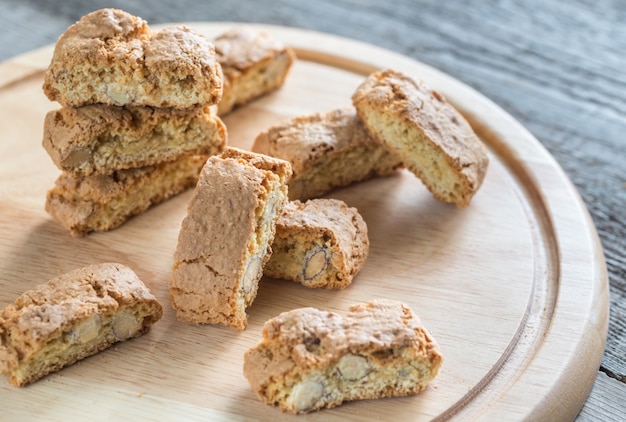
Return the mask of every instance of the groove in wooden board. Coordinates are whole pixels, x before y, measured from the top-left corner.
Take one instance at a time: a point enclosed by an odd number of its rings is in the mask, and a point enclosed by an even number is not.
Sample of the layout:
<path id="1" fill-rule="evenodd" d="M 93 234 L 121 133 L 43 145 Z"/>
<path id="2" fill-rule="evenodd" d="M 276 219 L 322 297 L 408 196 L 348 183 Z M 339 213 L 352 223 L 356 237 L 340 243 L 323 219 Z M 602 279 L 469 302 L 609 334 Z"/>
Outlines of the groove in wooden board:
<path id="1" fill-rule="evenodd" d="M 53 51 L 53 46 L 47 46 L 30 52 L 22 54 L 6 62 L 0 63 L 0 91 L 12 85 L 25 82 L 32 78 L 37 78 L 46 69 Z"/>
<path id="2" fill-rule="evenodd" d="M 4 89 L 8 89 L 12 87 L 17 84 L 28 83 L 30 79 L 35 79 L 40 80 L 43 73 L 43 71 L 39 69 L 23 68 L 20 66 L 12 67 L 14 66 L 2 66 L 2 72 L 0 78 L 0 91 Z M 9 72 L 5 73 L 8 67 Z"/>
<path id="3" fill-rule="evenodd" d="M 545 194 L 565 184 L 562 202 L 576 209 L 582 204 L 572 199 L 571 188 L 548 155 L 529 134 L 487 100 L 448 77 L 401 56 L 352 42 L 309 32 L 277 28 L 273 31 L 295 45 L 301 56 L 285 88 L 225 118 L 235 146 L 250 146 L 254 135 L 278 118 L 349 104 L 349 96 L 375 59 L 390 67 L 404 67 L 445 90 L 448 97 L 463 110 L 492 149 L 493 159 L 487 180 L 470 208 L 462 211 L 438 204 L 408 172 L 336 192 L 336 196 L 359 208 L 371 227 L 372 250 L 367 264 L 352 289 L 337 293 L 311 292 L 293 285 L 266 280 L 250 313 L 250 329 L 240 335 L 221 327 L 180 327 L 166 302 L 168 265 L 189 193 L 175 198 L 110 233 L 92 235 L 86 239 L 71 239 L 40 210 L 43 197 L 17 198 L 8 210 L 9 221 L 0 221 L 1 231 L 12 235 L 0 238 L 1 268 L 6 280 L 27 275 L 31 286 L 46 279 L 42 277 L 71 269 L 82 260 L 118 258 L 136 269 L 166 306 L 166 314 L 150 335 L 101 354 L 38 383 L 16 398 L 15 391 L 2 386 L 2 400 L 11 400 L 11 406 L 26 406 L 42 388 L 61 405 L 69 400 L 64 391 L 89 391 L 83 380 L 93 379 L 114 384 L 100 399 L 140 412 L 148 401 L 154 410 L 166 411 L 173 401 L 190 415 L 202 409 L 249 416 L 284 418 L 276 410 L 260 404 L 248 389 L 232 356 L 258 341 L 261 323 L 281 309 L 299 306 L 312 300 L 328 309 L 342 311 L 348 303 L 369 299 L 372 294 L 398 295 L 411 302 L 443 346 L 447 359 L 441 374 L 431 388 L 414 398 L 351 404 L 310 418 L 385 416 L 428 418 L 447 416 L 446 407 L 463 416 L 475 415 L 500 402 L 511 405 L 506 396 L 524 375 L 524 367 L 535 365 L 544 343 L 550 340 L 556 301 L 562 300 L 561 278 L 549 278 L 562 255 L 555 252 L 549 236 L 559 245 L 563 238 L 557 223 L 555 233 L 552 221 L 572 218 L 593 233 L 592 224 L 567 210 L 564 216 L 552 214 L 562 208 Z M 24 126 L 24 145 L 11 146 L 44 169 L 26 184 L 30 192 L 42 192 L 41 182 L 52 184 L 56 171 L 34 139 L 40 130 Z M 0 91 L 0 110 L 25 97 L 34 103 L 27 113 L 28 121 L 40 121 L 48 105 L 38 85 L 12 86 L 28 92 Z M 553 388 L 551 377 L 528 395 L 534 398 L 500 410 L 497 415 L 542 415 L 547 411 L 537 396 Z M 559 403 L 552 403 L 550 409 L 563 409 L 562 417 L 579 409 L 586 396 L 583 387 L 564 410 Z M 0 181 L 15 193 L 21 184 L 13 180 L 15 167 L 0 167 Z M 574 237 L 585 242 L 581 254 L 587 260 L 601 258 L 601 249 L 575 233 Z M 3 305 L 27 286 L 0 283 Z M 572 368 L 581 378 L 581 384 L 590 388 L 595 370 Z M 343 71 L 331 66 L 338 52 L 316 51 L 315 47 L 341 50 Z M 600 357 L 602 348 L 592 342 L 585 356 Z M 205 377 L 218 377 L 224 385 L 207 385 Z M 197 397 L 180 390 L 181 377 Z M 565 298 L 580 304 L 583 311 L 590 312 L 582 298 Z M 195 26 L 219 33 L 223 26 Z M 513 284 L 511 291 L 496 283 L 502 279 Z M 493 254 L 494 263 L 486 264 L 483 253 Z M 595 274 L 593 288 L 603 282 L 601 274 Z M 367 60 L 349 59 L 368 51 Z M 159 230 L 159 241 L 152 240 L 155 224 Z M 506 314 L 508 305 L 514 305 L 515 317 Z M 603 318 L 600 311 L 596 324 L 602 332 Z M 602 307 L 607 308 L 602 295 L 594 291 Z M 476 282 L 493 283 L 491 292 Z M 540 318 L 541 328 L 526 326 Z M 415 226 L 417 231 L 407 234 L 406 226 Z M 494 236 L 503 238 L 489 247 L 487 239 L 495 242 Z M 17 220 L 26 224 L 11 231 Z M 513 318 L 503 326 L 500 318 Z M 416 296 L 415 279 L 421 282 Z M 46 409 L 39 406 L 39 414 L 46 415 Z M 381 280 L 397 285 L 380 285 Z M 18 249 L 6 251 L 7 244 Z M 81 254 L 65 255 L 80 249 Z M 219 354 L 208 353 L 212 346 Z M 462 401 L 471 391 L 471 400 Z M 522 226 L 505 227 L 514 222 Z M 475 338 L 467 337 L 470 328 Z M 171 347 L 179 354 L 172 357 Z"/>

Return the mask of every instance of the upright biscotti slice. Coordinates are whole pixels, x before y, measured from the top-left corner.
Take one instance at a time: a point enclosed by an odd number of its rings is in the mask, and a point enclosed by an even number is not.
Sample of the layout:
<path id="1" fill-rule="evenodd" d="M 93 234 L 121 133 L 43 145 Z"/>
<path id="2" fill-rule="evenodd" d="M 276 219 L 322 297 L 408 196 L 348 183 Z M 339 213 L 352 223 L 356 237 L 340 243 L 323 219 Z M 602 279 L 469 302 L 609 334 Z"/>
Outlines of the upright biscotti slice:
<path id="1" fill-rule="evenodd" d="M 101 9 L 88 14 L 73 25 L 58 39 L 50 65 L 45 74 L 43 90 L 50 100 L 58 102 L 67 107 L 75 107 L 96 103 L 121 106 L 130 104 L 147 106 L 184 108 L 218 103 L 221 98 L 223 87 L 223 77 L 220 65 L 216 60 L 214 46 L 209 39 L 182 25 L 153 32 L 144 20 L 118 9 Z"/>
<path id="2" fill-rule="evenodd" d="M 349 207 L 345 202 L 335 199 L 313 199 L 303 203 L 296 200 L 285 205 L 276 225 L 276 233 L 272 246 L 272 254 L 263 271 L 266 276 L 294 281 L 311 288 L 342 289 L 349 285 L 364 263 L 369 251 L 369 243 L 367 225 L 356 208 Z"/>
<path id="3" fill-rule="evenodd" d="M 75 236 L 85 235 L 94 231 L 106 231 L 116 228 L 132 217 L 145 211 L 152 206 L 161 202 L 194 186 L 197 181 L 200 171 L 208 156 L 189 156 L 174 161 L 161 163 L 156 165 L 133 169 L 120 170 L 108 175 L 74 176 L 63 171 L 47 194 L 45 210 Z"/>
<path id="4" fill-rule="evenodd" d="M 337 406 L 344 402 L 353 400 L 405 396 L 419 393 L 437 375 L 443 359 L 437 344 L 415 314 L 405 305 L 396 301 L 379 299 L 374 301 L 351 306 L 346 317 L 312 308 L 302 308 L 283 313 L 266 322 L 263 331 L 263 338 L 257 346 L 246 352 L 244 359 L 244 374 L 261 401 L 271 405 L 278 405 L 282 411 L 293 413 L 304 413 Z"/>
<path id="5" fill-rule="evenodd" d="M 214 41 L 216 51 L 217 61 L 221 64 L 224 76 L 224 86 L 222 99 L 218 105 L 218 115 L 225 115 L 236 107 L 243 105 L 282 86 L 295 58 L 293 50 L 287 47 L 267 33 L 244 26 L 238 26 L 217 37 Z"/>
<path id="6" fill-rule="evenodd" d="M 269 257 L 275 232 L 276 220 L 287 198 L 286 182 L 291 173 L 290 164 L 284 161 L 234 148 L 227 147 L 221 155 L 210 157 L 203 168 L 179 233 L 178 244 L 174 257 L 175 262 L 169 282 L 170 298 L 178 320 L 192 324 L 223 324 L 239 330 L 245 329 L 247 322 L 246 308 L 251 305 L 256 295 L 263 268 Z"/>
<path id="7" fill-rule="evenodd" d="M 289 200 L 305 200 L 321 196 L 336 188 L 345 186 L 377 176 L 386 176 L 394 173 L 396 169 L 402 166 L 402 161 L 369 136 L 352 107 L 348 107 L 327 112 L 293 118 L 272 126 L 258 135 L 253 146 L 252 150 L 289 161 L 292 165 L 293 175 L 289 183 Z"/>
<path id="8" fill-rule="evenodd" d="M 455 204 L 460 207 L 465 207 L 482 184 L 488 164 L 488 158 L 486 148 L 460 113 L 444 99 L 442 95 L 425 84 L 397 71 L 389 69 L 372 73 L 357 89 L 352 98 L 355 107 L 360 118 L 371 135 L 399 157 L 407 168 L 420 178 L 438 200 Z"/>
<path id="9" fill-rule="evenodd" d="M 162 316 L 162 306 L 130 268 L 120 264 L 107 263 L 84 267 L 59 276 L 24 293 L 12 304 L 7 306 L 0 314 L 0 373 L 7 374 L 12 385 L 22 386 L 35 381 L 46 375 L 103 350 L 118 342 L 145 334 Z"/>
<path id="10" fill-rule="evenodd" d="M 227 132 L 225 126 L 212 107 L 199 107 L 188 109 L 159 108 L 136 106 L 119 107 L 96 104 L 75 108 L 62 108 L 50 111 L 45 117 L 44 128 L 43 145 L 55 164 L 62 170 L 77 176 L 89 176 L 93 174 L 110 174 L 117 170 L 150 166 L 167 161 L 173 161 L 189 155 L 214 155 L 222 152 L 227 140 Z"/>

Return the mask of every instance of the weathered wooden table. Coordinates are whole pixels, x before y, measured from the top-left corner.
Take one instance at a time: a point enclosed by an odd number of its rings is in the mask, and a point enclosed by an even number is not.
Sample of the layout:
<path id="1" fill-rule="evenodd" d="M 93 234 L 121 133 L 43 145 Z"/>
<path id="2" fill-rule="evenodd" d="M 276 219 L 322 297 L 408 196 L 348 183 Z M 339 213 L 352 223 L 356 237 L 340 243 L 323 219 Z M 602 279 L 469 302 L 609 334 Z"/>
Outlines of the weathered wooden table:
<path id="1" fill-rule="evenodd" d="M 626 330 L 626 170 L 626 54 L 626 4 L 609 0 L 589 1 L 483 1 L 479 2 L 449 1 L 401 1 L 385 2 L 325 0 L 315 2 L 281 1 L 257 1 L 199 2 L 188 0 L 170 2 L 112 1 L 85 1 L 3 0 L 0 5 L 0 61 L 54 42 L 69 25 L 88 12 L 103 7 L 120 7 L 153 23 L 206 21 L 256 22 L 311 29 L 362 41 L 400 53 L 437 68 L 481 92 L 522 123 L 551 153 L 572 181 L 588 207 L 602 242 L 609 274 L 611 311 L 606 348 L 594 387 L 577 420 L 622 420 L 626 414 L 626 358 L 624 334 Z"/>

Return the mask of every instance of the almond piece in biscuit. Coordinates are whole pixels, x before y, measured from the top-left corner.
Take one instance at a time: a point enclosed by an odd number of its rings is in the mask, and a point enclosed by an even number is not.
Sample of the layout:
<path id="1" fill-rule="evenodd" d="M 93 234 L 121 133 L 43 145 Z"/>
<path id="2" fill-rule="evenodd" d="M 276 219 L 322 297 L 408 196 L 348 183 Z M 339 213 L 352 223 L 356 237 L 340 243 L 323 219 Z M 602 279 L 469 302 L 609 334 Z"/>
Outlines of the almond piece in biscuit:
<path id="1" fill-rule="evenodd" d="M 337 199 L 313 199 L 303 203 L 296 200 L 285 205 L 276 225 L 276 233 L 272 246 L 272 254 L 263 272 L 266 276 L 294 281 L 311 288 L 342 289 L 350 284 L 363 265 L 369 251 L 369 242 L 366 223 L 356 209 Z"/>
<path id="2" fill-rule="evenodd" d="M 0 373 L 8 375 L 10 383 L 19 387 L 35 381 L 46 375 L 99 352 L 118 342 L 144 335 L 162 317 L 162 307 L 153 295 L 131 269 L 121 264 L 107 263 L 84 267 L 59 276 L 24 293 L 0 313 Z"/>
<path id="3" fill-rule="evenodd" d="M 347 401 L 413 395 L 419 393 L 438 374 L 443 358 L 436 342 L 410 308 L 400 302 L 380 299 L 351 306 L 344 317 L 332 312 L 323 311 L 313 308 L 301 308 L 285 312 L 266 322 L 263 329 L 263 338 L 259 344 L 246 352 L 244 358 L 244 374 L 260 400 L 268 405 L 278 405 L 282 411 L 299 414 L 337 406 Z"/>
<path id="4" fill-rule="evenodd" d="M 62 108 L 48 112 L 44 124 L 43 146 L 59 169 L 77 176 L 88 176 L 96 174 L 110 174 L 118 170 L 150 166 L 192 155 L 215 155 L 222 151 L 227 141 L 227 132 L 225 126 L 212 107 L 199 107 L 187 109 L 158 108 L 138 106 L 119 107 L 98 104 L 74 108 Z"/>

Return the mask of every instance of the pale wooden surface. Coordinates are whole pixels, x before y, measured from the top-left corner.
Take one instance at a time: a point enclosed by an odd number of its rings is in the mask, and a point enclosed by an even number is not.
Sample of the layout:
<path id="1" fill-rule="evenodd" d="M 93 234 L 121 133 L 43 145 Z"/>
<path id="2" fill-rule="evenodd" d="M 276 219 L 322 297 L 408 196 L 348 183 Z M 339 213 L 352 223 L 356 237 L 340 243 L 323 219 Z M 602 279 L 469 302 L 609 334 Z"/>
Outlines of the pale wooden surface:
<path id="1" fill-rule="evenodd" d="M 484 1 L 468 4 L 463 1 L 400 0 L 391 2 L 324 0 L 309 3 L 289 0 L 206 2 L 183 0 L 175 2 L 151 1 L 148 8 L 140 1 L 65 0 L 61 3 L 38 0 L 3 0 L 0 5 L 0 60 L 52 43 L 67 26 L 89 11 L 106 6 L 122 7 L 153 22 L 212 20 L 263 22 L 314 29 L 365 41 L 397 51 L 441 69 L 486 95 L 515 117 L 545 145 L 574 183 L 590 211 L 603 243 L 608 266 L 611 291 L 611 309 L 608 341 L 597 382 L 578 420 L 621 420 L 626 410 L 626 386 L 621 382 L 626 376 L 625 334 L 626 322 L 626 226 L 625 222 L 626 188 L 623 174 L 626 151 L 623 134 L 626 130 L 623 70 L 626 66 L 626 33 L 623 27 L 626 11 L 623 3 L 610 0 L 586 1 Z"/>
<path id="2" fill-rule="evenodd" d="M 521 125 L 479 93 L 442 73 L 403 56 L 365 44 L 326 35 L 276 27 L 264 28 L 296 48 L 299 59 L 283 89 L 226 117 L 230 144 L 249 149 L 256 133 L 282 118 L 349 105 L 352 92 L 368 73 L 385 65 L 420 77 L 449 97 L 466 115 L 489 146 L 492 160 L 484 185 L 469 208 L 461 210 L 435 201 L 414 176 L 405 171 L 333 193 L 359 209 L 370 229 L 371 251 L 366 265 L 350 288 L 340 292 L 315 291 L 293 284 L 265 279 L 250 313 L 249 327 L 243 334 L 223 327 L 190 327 L 177 322 L 168 304 L 167 279 L 189 192 L 155 208 L 114 231 L 77 239 L 72 238 L 41 209 L 45 192 L 58 173 L 40 146 L 40 127 L 45 111 L 53 107 L 41 93 L 41 78 L 51 53 L 50 47 L 3 64 L 4 85 L 0 87 L 2 154 L 3 217 L 0 230 L 12 236 L 0 239 L 0 255 L 4 277 L 0 284 L 0 304 L 7 304 L 22 291 L 55 275 L 92 262 L 118 261 L 133 267 L 166 308 L 165 316 L 148 335 L 111 349 L 22 390 L 0 383 L 2 410 L 12 417 L 63 418 L 77 419 L 96 413 L 104 418 L 121 416 L 120 410 L 144 417 L 232 417 L 290 418 L 256 400 L 241 372 L 241 355 L 259 340 L 263 322 L 282 311 L 307 305 L 341 312 L 350 304 L 380 297 L 404 300 L 417 312 L 441 344 L 446 360 L 440 376 L 418 397 L 355 403 L 306 417 L 312 419 L 350 419 L 389 418 L 411 420 L 488 417 L 509 420 L 527 418 L 573 419 L 590 391 L 603 351 L 608 314 L 607 279 L 598 238 L 577 193 L 551 156 Z M 215 37 L 233 24 L 191 24 L 196 30 Z"/>

